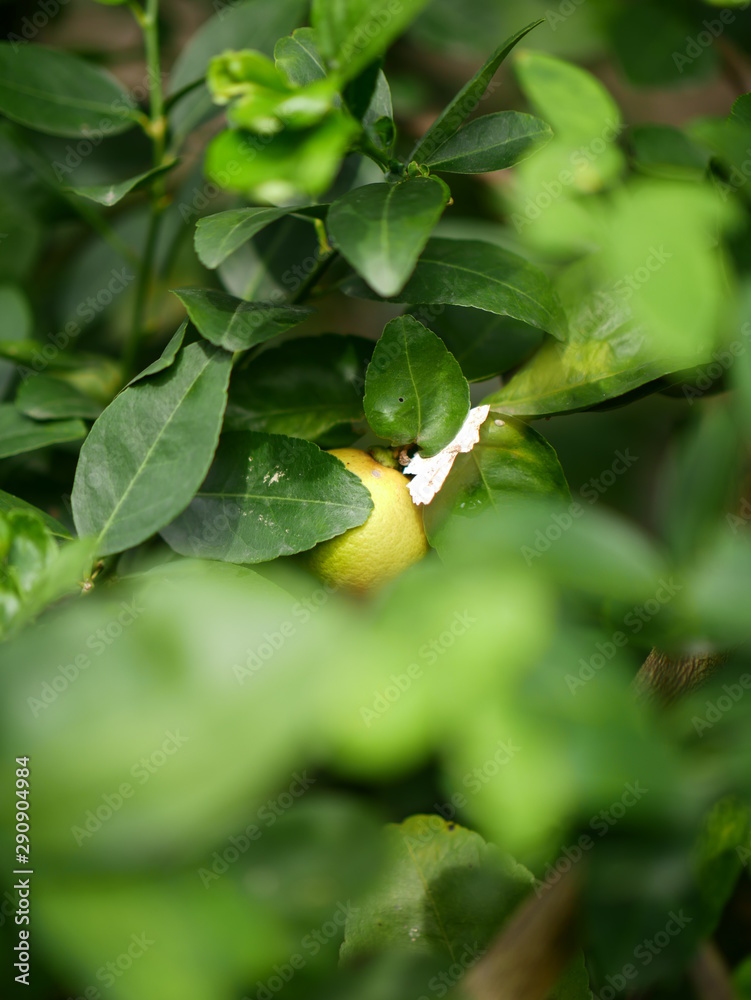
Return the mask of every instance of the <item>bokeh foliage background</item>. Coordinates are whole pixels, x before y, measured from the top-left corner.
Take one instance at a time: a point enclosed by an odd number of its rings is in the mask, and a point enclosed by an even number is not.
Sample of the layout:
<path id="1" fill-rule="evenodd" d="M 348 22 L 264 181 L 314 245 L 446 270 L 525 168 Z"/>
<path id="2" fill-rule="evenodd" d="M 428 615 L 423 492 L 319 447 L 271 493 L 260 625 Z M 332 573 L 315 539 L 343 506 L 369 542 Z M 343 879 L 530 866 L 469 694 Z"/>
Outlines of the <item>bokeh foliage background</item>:
<path id="1" fill-rule="evenodd" d="M 555 140 L 515 170 L 450 178 L 453 200 L 437 235 L 482 240 L 522 253 L 555 276 L 572 331 L 564 347 L 531 327 L 474 309 L 446 306 L 424 319 L 456 354 L 477 403 L 489 396 L 510 419 L 487 428 L 477 455 L 504 500 L 500 518 L 427 515 L 435 554 L 367 602 L 325 589 L 292 560 L 250 568 L 176 558 L 156 540 L 116 557 L 89 595 L 54 607 L 2 648 L 2 781 L 9 788 L 17 754 L 32 758 L 33 997 L 173 998 L 443 996 L 480 957 L 523 901 L 544 898 L 567 867 L 579 877 L 573 955 L 556 997 L 615 996 L 621 987 L 648 997 L 714 996 L 732 980 L 739 996 L 749 995 L 751 730 L 747 646 L 751 564 L 748 450 L 751 404 L 748 328 L 750 117 L 740 95 L 751 89 L 751 15 L 744 6 L 670 2 L 433 2 L 385 57 L 401 144 L 406 152 L 492 49 L 538 15 L 547 18 L 497 76 L 481 111 L 532 110 L 553 127 Z M 51 366 L 64 383 L 85 394 L 92 420 L 123 380 L 122 358 L 136 292 L 132 271 L 148 225 L 145 195 L 131 194 L 111 210 L 115 239 L 97 236 L 97 209 L 69 191 L 138 175 L 149 168 L 149 143 L 135 130 L 81 150 L 73 140 L 33 134 L 5 118 L 0 124 L 0 282 L 3 404 L 16 398 L 18 350 L 68 337 Z M 185 136 L 156 250 L 156 274 L 139 361 L 156 359 L 185 315 L 171 288 L 214 285 L 243 298 L 295 293 L 317 248 L 316 229 L 298 217 L 256 237 L 216 268 L 202 267 L 192 245 L 197 220 L 244 202 L 204 177 L 205 147 L 221 127 L 202 88 L 173 108 L 172 133 Z M 168 0 L 159 10 L 169 94 L 190 82 L 226 46 L 272 49 L 277 39 L 305 21 L 305 3 L 256 0 L 241 5 Z M 124 7 L 72 0 L 66 4 L 3 3 L 4 35 L 70 50 L 108 67 L 143 103 L 145 73 L 138 30 Z M 69 428 L 52 446 L 1 459 L 0 488 L 51 514 L 62 533 L 71 527 L 70 495 L 81 436 Z M 721 670 L 664 711 L 634 698 L 633 678 L 654 645 L 676 657 L 727 652 Z M 335 272 L 313 315 L 294 334 L 357 334 L 372 341 L 401 307 L 344 294 Z M 49 564 L 44 593 L 30 597 L 29 618 L 85 569 L 93 554 L 84 541 L 56 558 L 43 542 L 21 563 L 32 576 Z M 304 404 L 291 427 L 323 446 L 374 440 L 361 423 L 318 427 Z M 556 450 L 548 465 L 503 478 L 497 453 L 524 448 L 538 430 Z M 635 309 L 655 334 L 651 343 L 623 331 L 624 279 L 648 268 Z M 306 356 L 278 372 L 265 354 L 272 399 L 308 392 Z M 325 201 L 381 176 L 375 164 L 351 156 Z M 452 510 L 472 501 L 474 471 L 454 477 Z M 9 876 L 0 931 L 9 948 L 15 941 Z M 3 797 L 3 858 L 12 858 L 12 802 Z M 567 75 L 546 53 L 585 67 L 593 76 Z"/>

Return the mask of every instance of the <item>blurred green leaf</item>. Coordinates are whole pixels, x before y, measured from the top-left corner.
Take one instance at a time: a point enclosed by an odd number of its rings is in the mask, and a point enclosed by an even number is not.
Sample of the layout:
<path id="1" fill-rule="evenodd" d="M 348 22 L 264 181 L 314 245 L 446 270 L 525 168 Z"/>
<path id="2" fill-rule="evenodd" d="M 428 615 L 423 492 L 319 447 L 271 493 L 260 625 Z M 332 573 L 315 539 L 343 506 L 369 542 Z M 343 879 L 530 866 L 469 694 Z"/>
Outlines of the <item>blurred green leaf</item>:
<path id="1" fill-rule="evenodd" d="M 649 124 L 632 127 L 629 131 L 628 136 L 633 152 L 634 164 L 641 172 L 651 175 L 674 179 L 699 178 L 705 173 L 709 160 L 709 153 L 690 139 L 686 133 L 673 126 Z"/>
<path id="2" fill-rule="evenodd" d="M 398 7 L 388 0 L 313 0 L 311 19 L 321 53 L 342 80 L 351 80 L 366 66 L 380 56 L 406 29 L 426 4 L 428 0 L 403 0 Z"/>
<path id="3" fill-rule="evenodd" d="M 397 446 L 416 442 L 427 456 L 435 454 L 453 439 L 461 428 L 469 411 L 469 387 L 456 360 L 434 333 L 410 315 L 394 319 L 387 324 L 374 350 L 366 375 L 364 406 L 367 419 L 374 432 Z"/>
<path id="4" fill-rule="evenodd" d="M 16 395 L 15 404 L 21 413 L 38 420 L 56 420 L 73 417 L 79 417 L 93 420 L 100 414 L 102 407 L 73 386 L 55 377 L 42 374 L 30 377 L 20 385 Z"/>
<path id="5" fill-rule="evenodd" d="M 35 514 L 43 523 L 52 536 L 61 539 L 68 540 L 72 537 L 69 531 L 58 521 L 45 512 L 37 508 L 23 500 L 0 490 L 0 512 L 9 512 L 15 510 L 19 510 Z"/>
<path id="6" fill-rule="evenodd" d="M 99 555 L 121 552 L 154 534 L 185 507 L 206 475 L 218 440 L 231 364 L 231 354 L 198 342 L 182 348 L 179 358 L 170 368 L 155 377 L 124 390 L 95 422 L 81 451 L 72 493 L 73 514 L 78 534 L 96 536 Z"/>
<path id="7" fill-rule="evenodd" d="M 666 462 L 660 506 L 662 532 L 677 560 L 687 560 L 697 553 L 712 535 L 718 523 L 733 511 L 740 488 L 739 457 L 741 442 L 736 416 L 731 410 L 719 407 L 702 408 L 695 420 L 676 441 Z"/>
<path id="8" fill-rule="evenodd" d="M 332 242 L 353 267 L 380 296 L 397 296 L 413 273 L 417 261 L 449 200 L 450 193 L 444 184 L 434 179 L 416 177 L 393 185 L 377 184 L 356 188 L 332 204 L 328 214 L 327 224 Z"/>
<path id="9" fill-rule="evenodd" d="M 678 5 L 669 5 L 653 0 L 637 5 L 618 5 L 608 27 L 615 53 L 629 81 L 641 87 L 679 86 L 697 82 L 716 71 L 718 59 L 712 46 L 701 46 L 696 42 L 697 22 Z M 722 33 L 726 25 L 718 19 L 708 18 L 704 23 L 710 22 Z"/>
<path id="10" fill-rule="evenodd" d="M 249 303 L 216 290 L 192 288 L 180 288 L 172 290 L 185 307 L 191 320 L 203 337 L 212 343 L 230 352 L 246 350 L 292 328 L 310 316 L 312 310 L 297 306 L 257 302 Z"/>
<path id="11" fill-rule="evenodd" d="M 368 490 L 336 459 L 303 439 L 240 431 L 225 433 L 208 476 L 190 505 L 162 534 L 173 549 L 183 555 L 250 564 L 262 562 L 310 549 L 319 542 L 365 522 L 373 506 Z"/>
<path id="12" fill-rule="evenodd" d="M 14 404 L 6 403 L 0 405 L 0 459 L 57 444 L 61 444 L 78 440 L 86 436 L 86 426 L 82 421 L 77 419 L 38 423 L 21 414 Z"/>
<path id="13" fill-rule="evenodd" d="M 526 497 L 559 498 L 565 502 L 570 496 L 565 477 L 553 448 L 540 434 L 520 421 L 497 417 L 492 413 L 480 428 L 480 438 L 469 453 L 456 456 L 446 481 L 434 499 L 425 509 L 424 520 L 429 540 L 440 552 L 457 519 L 470 519 L 492 510 L 500 518 L 505 516 L 509 505 L 523 503 Z"/>
<path id="14" fill-rule="evenodd" d="M 696 874 L 704 910 L 699 917 L 700 928 L 695 929 L 695 934 L 708 937 L 713 934 L 744 866 L 738 849 L 747 841 L 751 827 L 751 810 L 748 804 L 727 798 L 718 802 L 706 817 L 695 852 Z"/>
<path id="15" fill-rule="evenodd" d="M 276 65 L 294 86 L 302 87 L 326 77 L 326 70 L 317 47 L 315 32 L 310 28 L 298 28 L 290 35 L 279 39 L 274 48 L 274 56 Z"/>
<path id="16" fill-rule="evenodd" d="M 347 924 L 341 958 L 350 962 L 373 951 L 403 949 L 439 954 L 448 964 L 460 962 L 465 971 L 477 962 L 495 933 L 531 889 L 534 879 L 529 871 L 484 841 L 481 836 L 438 816 L 416 815 L 397 825 L 391 824 L 384 829 L 390 863 L 372 893 L 361 901 Z"/>
<path id="17" fill-rule="evenodd" d="M 66 52 L 31 44 L 18 48 L 10 42 L 0 43 L 0 111 L 15 121 L 47 134 L 68 137 L 105 136 L 114 135 L 133 126 L 137 119 L 137 109 L 131 97 L 113 77 L 85 60 Z"/>
<path id="18" fill-rule="evenodd" d="M 114 995 L 125 1000 L 159 995 L 166 1000 L 230 1000 L 235 996 L 238 980 L 251 981 L 271 972 L 273 960 L 281 962 L 287 956 L 289 943 L 284 928 L 229 879 L 207 892 L 192 870 L 177 874 L 97 878 L 63 877 L 48 882 L 37 898 L 40 932 L 49 943 L 51 957 L 61 976 L 77 990 L 114 988 Z M 106 921 L 101 920 L 104 910 L 110 915 Z"/>
<path id="19" fill-rule="evenodd" d="M 342 113 L 331 113 L 318 126 L 297 130 L 288 130 L 261 137 L 233 130 L 224 131 L 212 141 L 207 151 L 206 170 L 209 177 L 222 187 L 248 194 L 253 193 L 265 199 L 288 200 L 302 193 L 314 196 L 321 194 L 332 182 L 344 155 L 360 131 L 356 122 Z"/>
<path id="20" fill-rule="evenodd" d="M 303 0 L 247 0 L 237 4 L 226 2 L 192 37 L 175 62 L 168 79 L 167 92 L 173 104 L 170 113 L 170 120 L 179 137 L 183 138 L 207 116 L 217 111 L 203 82 L 211 58 L 228 49 L 254 48 L 270 56 L 278 39 L 298 26 L 304 17 L 305 7 Z"/>

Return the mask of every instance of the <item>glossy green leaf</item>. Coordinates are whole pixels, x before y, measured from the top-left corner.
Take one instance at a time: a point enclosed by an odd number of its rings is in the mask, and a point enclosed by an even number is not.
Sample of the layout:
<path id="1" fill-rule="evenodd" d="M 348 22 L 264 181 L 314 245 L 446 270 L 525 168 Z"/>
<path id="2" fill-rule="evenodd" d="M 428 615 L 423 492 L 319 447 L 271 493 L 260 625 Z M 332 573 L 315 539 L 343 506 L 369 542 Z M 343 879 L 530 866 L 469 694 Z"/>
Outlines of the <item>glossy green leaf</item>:
<path id="1" fill-rule="evenodd" d="M 225 131 L 214 139 L 207 151 L 206 174 L 222 187 L 273 200 L 290 200 L 302 194 L 314 196 L 322 194 L 333 181 L 343 157 L 360 132 L 359 124 L 339 111 L 330 114 L 317 126 L 296 130 L 287 129 L 272 136 L 261 137 L 235 130 Z"/>
<path id="2" fill-rule="evenodd" d="M 366 376 L 364 405 L 367 419 L 374 432 L 397 446 L 417 442 L 426 456 L 435 454 L 453 439 L 461 428 L 469 411 L 469 387 L 459 365 L 438 336 L 411 316 L 402 316 L 387 324 L 375 348 Z"/>
<path id="3" fill-rule="evenodd" d="M 78 440 L 86 436 L 86 426 L 81 420 L 75 419 L 46 422 L 37 422 L 21 414 L 14 404 L 6 403 L 0 405 L 0 459 L 57 444 L 61 444 Z"/>
<path id="4" fill-rule="evenodd" d="M 414 317 L 429 326 L 443 341 L 459 363 L 465 378 L 470 382 L 483 381 L 515 367 L 527 358 L 544 341 L 544 333 L 515 320 L 474 309 L 454 306 L 445 306 L 438 310 L 419 306 L 409 310 Z"/>
<path id="5" fill-rule="evenodd" d="M 419 953 L 436 953 L 449 963 L 460 961 L 465 968 L 477 961 L 501 926 L 531 890 L 534 882 L 531 872 L 485 842 L 480 835 L 435 815 L 415 815 L 398 825 L 389 824 L 384 831 L 388 853 L 387 864 L 372 892 L 363 899 L 347 923 L 341 955 L 346 962 L 377 951 L 410 950 Z"/>
<path id="6" fill-rule="evenodd" d="M 302 0 L 250 0 L 242 3 L 222 2 L 216 12 L 191 38 L 176 60 L 169 77 L 167 91 L 174 104 L 170 111 L 170 121 L 179 136 L 184 137 L 206 117 L 218 112 L 203 82 L 211 59 L 228 49 L 252 48 L 271 56 L 278 39 L 298 26 L 305 16 L 306 3 Z"/>
<path id="7" fill-rule="evenodd" d="M 347 471 L 342 463 L 313 444 L 298 438 L 239 431 L 224 434 L 209 474 L 188 509 L 161 533 L 173 549 L 183 555 L 249 564 L 262 562 L 310 549 L 316 544 L 363 523 L 373 507 L 369 492 L 355 475 Z"/>
<path id="8" fill-rule="evenodd" d="M 60 522 L 45 512 L 19 498 L 0 490 L 0 512 L 9 512 L 15 510 L 20 510 L 36 515 L 43 523 L 52 536 L 64 540 L 70 540 L 73 536 Z"/>
<path id="9" fill-rule="evenodd" d="M 454 240 L 442 238 L 431 238 L 419 259 L 413 275 L 395 299 L 410 304 L 424 304 L 433 303 L 471 307 L 501 315 L 510 316 L 562 339 L 566 330 L 566 318 L 557 296 L 547 276 L 538 268 L 519 256 L 495 245 L 474 240 Z M 373 297 L 361 280 L 351 279 L 344 283 L 344 290 L 349 294 L 367 297 Z"/>
<path id="10" fill-rule="evenodd" d="M 216 268 L 229 256 L 247 241 L 270 224 L 288 214 L 289 209 L 269 208 L 246 208 L 231 210 L 199 219 L 196 225 L 195 238 L 195 250 L 202 263 L 208 268 Z"/>
<path id="11" fill-rule="evenodd" d="M 100 184 L 67 188 L 65 190 L 107 207 L 111 207 L 118 203 L 130 192 L 150 185 L 153 180 L 164 175 L 175 167 L 177 160 L 122 181 L 109 184 Z"/>
<path id="12" fill-rule="evenodd" d="M 290 340 L 281 346 L 264 352 L 247 365 L 233 372 L 225 424 L 232 429 L 262 431 L 315 440 L 334 427 L 364 418 L 363 397 L 366 369 L 374 344 L 364 338 L 331 334 Z"/>
<path id="13" fill-rule="evenodd" d="M 431 544 L 441 550 L 445 538 L 455 527 L 457 520 L 471 519 L 490 509 L 502 517 L 511 505 L 522 503 L 526 497 L 569 499 L 568 485 L 554 449 L 545 439 L 532 428 L 520 421 L 497 416 L 491 413 L 481 427 L 480 439 L 469 453 L 457 455 L 446 482 L 424 512 L 425 527 Z"/>
<path id="14" fill-rule="evenodd" d="M 74 521 L 79 535 L 97 536 L 100 556 L 121 551 L 150 537 L 184 509 L 205 476 L 215 450 L 225 406 L 232 355 L 200 341 L 183 347 L 176 362 L 161 374 L 123 390 L 97 420 L 81 450 L 72 495 Z"/>
<path id="15" fill-rule="evenodd" d="M 288 36 L 279 39 L 274 49 L 275 63 L 293 86 L 302 87 L 326 77 L 326 70 L 317 47 L 313 29 L 307 27 L 298 29 Z"/>
<path id="16" fill-rule="evenodd" d="M 188 325 L 187 319 L 180 326 L 165 346 L 160 356 L 143 370 L 131 379 L 127 386 L 133 385 L 140 380 L 160 373 L 173 365 L 183 343 Z"/>
<path id="17" fill-rule="evenodd" d="M 546 123 L 533 116 L 513 111 L 506 111 L 483 116 L 471 121 L 435 150 L 424 162 L 433 170 L 457 173 L 477 173 L 505 169 L 526 158 L 547 143 L 552 138 L 553 132 Z"/>
<path id="18" fill-rule="evenodd" d="M 131 97 L 112 76 L 88 62 L 69 53 L 30 44 L 20 48 L 6 42 L 0 44 L 0 111 L 16 122 L 51 135 L 70 137 L 113 135 L 132 127 L 136 122 L 137 110 Z"/>
<path id="19" fill-rule="evenodd" d="M 478 104 L 499 67 L 518 42 L 533 29 L 544 21 L 542 17 L 529 24 L 504 42 L 489 58 L 481 68 L 450 102 L 413 149 L 410 159 L 420 163 L 427 162 L 448 139 L 453 136 Z"/>
<path id="20" fill-rule="evenodd" d="M 426 5 L 429 0 L 402 0 L 398 5 L 391 0 L 313 0 L 311 18 L 321 52 L 328 63 L 344 80 L 351 80 L 366 66 L 382 55 L 395 39 L 400 36 Z"/>
<path id="21" fill-rule="evenodd" d="M 185 307 L 191 320 L 204 338 L 230 352 L 245 350 L 288 330 L 310 316 L 311 310 L 297 306 L 278 306 L 270 303 L 246 302 L 216 290 L 192 288 L 182 288 L 173 290 Z"/>
<path id="22" fill-rule="evenodd" d="M 379 295 L 390 297 L 400 292 L 414 270 L 416 262 L 450 197 L 448 189 L 436 179 L 416 177 L 393 185 L 375 184 L 357 188 L 331 204 L 328 216 L 328 228 L 332 241 L 346 259 Z"/>
<path id="23" fill-rule="evenodd" d="M 21 413 L 38 420 L 56 420 L 74 417 L 96 419 L 102 408 L 99 404 L 73 386 L 58 378 L 42 374 L 29 377 L 19 388 L 16 395 L 15 404 Z"/>

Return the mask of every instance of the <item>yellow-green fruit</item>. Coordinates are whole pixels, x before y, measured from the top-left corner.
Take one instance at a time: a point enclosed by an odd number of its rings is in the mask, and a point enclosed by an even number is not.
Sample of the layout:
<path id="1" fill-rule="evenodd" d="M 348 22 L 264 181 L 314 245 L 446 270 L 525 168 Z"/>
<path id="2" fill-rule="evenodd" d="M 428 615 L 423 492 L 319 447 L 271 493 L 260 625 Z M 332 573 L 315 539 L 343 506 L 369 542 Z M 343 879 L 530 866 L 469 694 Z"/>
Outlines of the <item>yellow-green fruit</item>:
<path id="1" fill-rule="evenodd" d="M 342 461 L 348 470 L 358 476 L 371 494 L 374 506 L 368 518 L 363 524 L 318 545 L 311 553 L 311 565 L 314 572 L 324 580 L 334 585 L 359 590 L 366 590 L 395 577 L 426 554 L 428 545 L 419 508 L 413 504 L 408 488 L 408 480 L 401 472 L 381 465 L 365 452 L 351 448 L 331 449 L 330 453 Z"/>

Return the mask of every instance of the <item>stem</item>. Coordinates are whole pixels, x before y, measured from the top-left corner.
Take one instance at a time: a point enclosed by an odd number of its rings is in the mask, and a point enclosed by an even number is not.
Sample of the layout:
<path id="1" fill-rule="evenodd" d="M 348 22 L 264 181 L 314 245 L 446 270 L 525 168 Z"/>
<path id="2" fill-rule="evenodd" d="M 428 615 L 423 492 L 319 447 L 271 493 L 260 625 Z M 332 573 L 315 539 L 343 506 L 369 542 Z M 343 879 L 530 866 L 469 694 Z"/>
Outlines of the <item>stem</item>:
<path id="1" fill-rule="evenodd" d="M 144 9 L 133 3 L 130 7 L 143 32 L 149 88 L 149 119 L 145 128 L 152 141 L 152 156 L 154 169 L 164 164 L 166 149 L 166 120 L 164 114 L 164 100 L 161 71 L 158 23 L 159 0 L 147 0 Z M 153 181 L 151 188 L 149 223 L 137 279 L 132 327 L 130 336 L 125 347 L 123 359 L 126 377 L 133 373 L 144 325 L 155 257 L 155 252 L 164 205 L 165 181 L 162 176 Z"/>
<path id="2" fill-rule="evenodd" d="M 292 304 L 298 304 L 305 300 L 324 274 L 331 264 L 339 255 L 338 251 L 333 250 L 328 254 L 321 257 L 316 267 L 301 285 L 291 300 Z"/>

